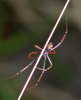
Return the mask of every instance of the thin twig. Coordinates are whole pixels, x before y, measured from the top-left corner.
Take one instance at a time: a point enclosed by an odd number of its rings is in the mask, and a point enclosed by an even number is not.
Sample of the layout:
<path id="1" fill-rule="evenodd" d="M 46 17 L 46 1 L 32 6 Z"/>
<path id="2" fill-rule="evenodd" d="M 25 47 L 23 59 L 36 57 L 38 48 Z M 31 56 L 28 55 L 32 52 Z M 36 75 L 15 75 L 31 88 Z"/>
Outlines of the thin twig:
<path id="1" fill-rule="evenodd" d="M 61 16 L 59 16 L 57 21 L 50 34 L 44 46 L 44 47 L 41 52 L 37 60 L 37 61 L 34 66 L 28 78 L 27 79 L 27 80 L 19 96 L 17 100 L 20 100 L 23 94 L 26 89 L 26 88 L 28 85 L 30 81 L 30 80 L 32 77 L 35 71 L 40 60 L 46 48 L 52 37 L 57 27 L 57 26 L 59 23 L 68 5 L 70 1 L 71 0 L 67 0 L 67 1 L 60 15 Z"/>

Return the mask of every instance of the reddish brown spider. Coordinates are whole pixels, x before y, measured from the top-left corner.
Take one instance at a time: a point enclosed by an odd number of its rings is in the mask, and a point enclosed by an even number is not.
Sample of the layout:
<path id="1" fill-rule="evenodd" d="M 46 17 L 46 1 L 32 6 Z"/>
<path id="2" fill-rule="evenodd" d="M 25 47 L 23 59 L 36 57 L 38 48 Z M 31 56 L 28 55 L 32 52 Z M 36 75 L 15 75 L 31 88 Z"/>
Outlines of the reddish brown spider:
<path id="1" fill-rule="evenodd" d="M 68 32 L 67 18 L 66 20 L 66 29 L 63 36 L 61 40 L 58 44 L 54 46 L 52 42 L 51 42 L 48 44 L 46 49 L 44 53 L 43 54 L 44 59 L 43 64 L 43 66 L 41 67 L 37 67 L 37 69 L 42 71 L 39 77 L 38 78 L 38 79 L 34 87 L 37 86 L 37 85 L 40 81 L 44 73 L 45 72 L 49 70 L 52 66 L 53 65 L 51 60 L 49 56 L 49 54 L 55 54 L 56 53 L 55 50 L 57 48 L 62 44 Z M 14 75 L 11 77 L 14 77 L 18 75 L 24 71 L 28 68 L 36 61 L 38 60 L 36 59 L 33 60 L 25 67 Z M 30 58 L 32 58 L 32 55 L 41 53 L 39 52 L 32 52 L 27 56 Z M 34 47 L 42 51 L 42 48 L 37 45 L 34 45 Z M 46 60 L 48 60 L 48 61 L 50 65 L 50 67 L 49 65 L 46 69 Z"/>
<path id="2" fill-rule="evenodd" d="M 38 79 L 36 84 L 35 85 L 35 86 L 38 85 L 38 84 L 40 81 L 44 73 L 45 72 L 49 70 L 52 66 L 53 65 L 51 60 L 49 56 L 49 54 L 55 54 L 56 53 L 55 50 L 57 48 L 62 44 L 68 32 L 67 19 L 66 20 L 66 29 L 63 36 L 61 40 L 58 44 L 54 46 L 52 42 L 51 42 L 48 44 L 46 49 L 44 53 L 43 54 L 44 59 L 43 66 L 42 68 L 38 67 L 37 68 L 37 69 L 42 71 L 42 72 Z M 29 58 L 32 58 L 32 55 L 40 53 L 38 52 L 32 52 L 29 54 Z M 49 62 L 50 66 L 47 68 L 46 68 L 45 64 L 46 66 L 46 58 Z M 42 48 L 37 45 L 34 45 L 34 47 L 42 51 Z"/>

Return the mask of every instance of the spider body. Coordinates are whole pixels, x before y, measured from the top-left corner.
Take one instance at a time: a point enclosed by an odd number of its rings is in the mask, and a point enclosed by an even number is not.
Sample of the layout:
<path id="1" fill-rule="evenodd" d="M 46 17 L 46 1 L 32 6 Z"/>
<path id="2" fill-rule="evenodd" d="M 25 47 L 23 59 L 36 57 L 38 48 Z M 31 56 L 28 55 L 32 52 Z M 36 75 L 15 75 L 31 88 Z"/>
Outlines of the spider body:
<path id="1" fill-rule="evenodd" d="M 53 45 L 51 41 L 47 46 L 46 50 L 44 51 L 43 56 L 46 57 L 49 53 L 53 53 L 52 54 L 56 52 L 50 52 L 50 51 L 53 47 Z"/>

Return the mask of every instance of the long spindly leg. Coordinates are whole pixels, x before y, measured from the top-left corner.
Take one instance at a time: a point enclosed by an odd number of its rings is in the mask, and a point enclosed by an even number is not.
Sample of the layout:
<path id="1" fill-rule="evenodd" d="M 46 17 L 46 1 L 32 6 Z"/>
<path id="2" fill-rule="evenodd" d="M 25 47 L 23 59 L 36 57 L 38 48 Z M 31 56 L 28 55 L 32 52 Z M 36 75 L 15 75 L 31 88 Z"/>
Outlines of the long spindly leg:
<path id="1" fill-rule="evenodd" d="M 52 64 L 53 65 L 51 60 L 48 55 L 46 57 L 48 60 L 50 64 L 50 66 L 47 68 L 43 68 L 37 67 L 38 70 L 47 71 L 52 67 Z"/>
<path id="2" fill-rule="evenodd" d="M 36 83 L 33 87 L 36 87 L 41 80 L 45 71 L 46 59 L 46 57 L 45 57 L 43 65 L 42 71 L 39 77 L 38 78 L 37 82 Z M 39 70 L 40 70 L 40 69 L 39 68 Z"/>
<path id="3" fill-rule="evenodd" d="M 42 48 L 37 45 L 34 45 L 34 47 L 40 50 L 42 50 Z"/>
<path id="4" fill-rule="evenodd" d="M 29 52 L 28 58 L 35 58 L 31 56 L 33 55 L 36 54 L 38 54 L 38 52 L 37 52 L 31 52 L 30 54 Z"/>
<path id="5" fill-rule="evenodd" d="M 9 79 L 13 78 L 19 75 L 31 66 L 35 61 L 34 59 L 33 61 L 32 61 L 25 67 L 15 74 L 8 78 Z"/>
<path id="6" fill-rule="evenodd" d="M 50 50 L 50 51 L 54 50 L 60 46 L 63 42 L 67 35 L 68 31 L 68 27 L 67 18 L 66 19 L 66 29 L 62 38 L 60 42 Z"/>
<path id="7" fill-rule="evenodd" d="M 30 52 L 28 56 L 28 58 L 33 58 L 32 55 L 37 54 L 39 53 L 37 52 Z M 34 47 L 40 50 L 42 50 L 42 48 L 37 45 L 34 45 Z"/>
<path id="8" fill-rule="evenodd" d="M 47 71 L 53 66 L 51 65 L 53 65 L 51 60 L 49 56 L 47 54 L 47 58 L 50 64 L 50 66 L 49 67 L 44 70 Z"/>

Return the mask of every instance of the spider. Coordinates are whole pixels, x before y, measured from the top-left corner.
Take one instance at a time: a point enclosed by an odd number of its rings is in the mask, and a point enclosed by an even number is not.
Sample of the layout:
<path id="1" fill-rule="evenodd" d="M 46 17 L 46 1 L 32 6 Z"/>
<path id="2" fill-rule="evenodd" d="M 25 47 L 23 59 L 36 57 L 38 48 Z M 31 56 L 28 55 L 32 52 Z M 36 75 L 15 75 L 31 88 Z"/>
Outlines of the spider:
<path id="1" fill-rule="evenodd" d="M 49 54 L 55 54 L 56 53 L 55 50 L 57 48 L 62 44 L 68 32 L 67 18 L 66 21 L 66 28 L 64 34 L 62 38 L 58 44 L 54 46 L 52 42 L 49 42 L 45 51 L 44 52 L 42 57 L 44 58 L 42 69 L 41 67 L 37 67 L 37 69 L 41 71 L 41 73 L 37 80 L 36 85 L 35 83 L 34 87 L 37 86 L 41 79 L 44 73 L 50 69 L 53 65 L 53 64 L 49 56 Z M 25 67 L 14 75 L 12 76 L 11 77 L 11 78 L 16 76 L 20 74 L 32 65 L 37 59 L 37 58 L 33 60 Z M 32 58 L 32 55 L 37 54 L 39 54 L 39 52 L 31 52 L 30 54 L 29 52 L 28 58 Z M 35 48 L 42 51 L 42 48 L 39 46 L 38 45 L 34 45 Z M 48 60 L 48 61 L 50 65 L 50 67 L 49 65 L 46 69 L 46 60 Z"/>

